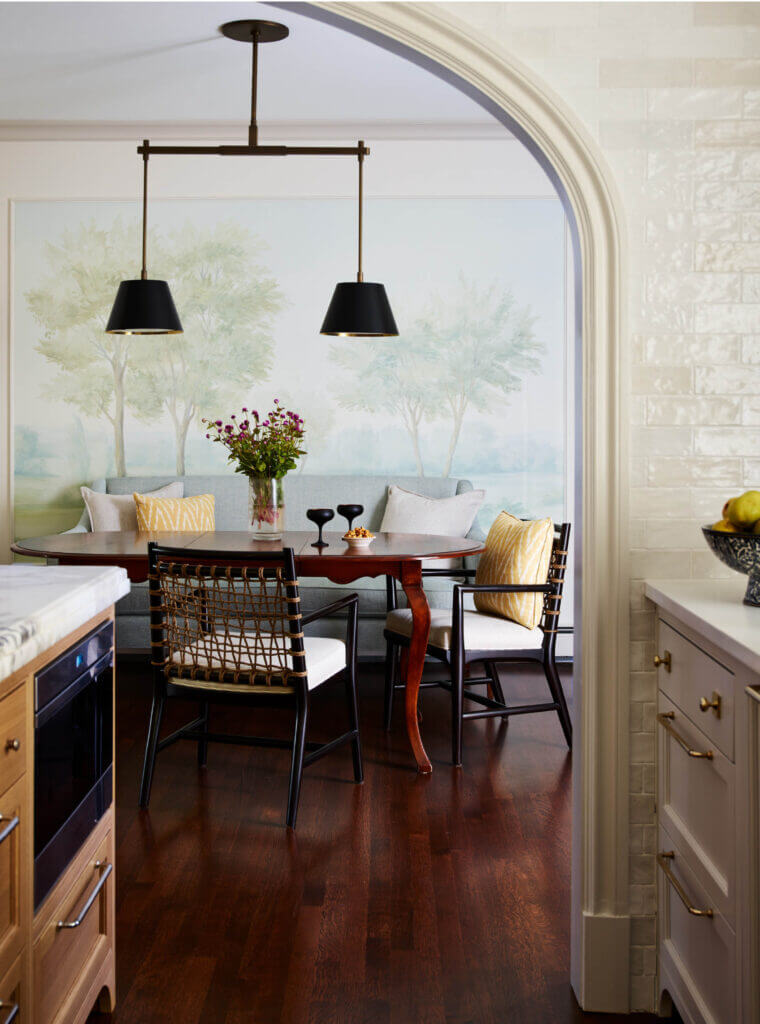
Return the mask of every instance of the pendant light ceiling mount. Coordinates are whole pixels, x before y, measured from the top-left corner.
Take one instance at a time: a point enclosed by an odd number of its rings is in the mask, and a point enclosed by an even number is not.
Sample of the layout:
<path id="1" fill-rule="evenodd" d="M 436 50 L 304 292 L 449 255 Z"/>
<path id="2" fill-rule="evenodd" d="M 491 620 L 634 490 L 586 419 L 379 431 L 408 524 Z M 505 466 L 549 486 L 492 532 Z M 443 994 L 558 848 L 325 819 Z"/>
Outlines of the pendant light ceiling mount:
<path id="1" fill-rule="evenodd" d="M 363 206 L 363 160 L 371 151 L 360 140 L 356 146 L 305 146 L 259 145 L 257 115 L 258 83 L 258 44 L 280 41 L 289 35 L 289 28 L 280 23 L 256 19 L 247 19 L 225 23 L 218 29 L 224 37 L 252 46 L 251 113 L 247 145 L 191 146 L 152 146 L 147 139 L 136 149 L 144 161 L 143 206 L 142 267 L 140 281 L 122 281 L 106 329 L 107 333 L 181 333 L 182 329 L 167 283 L 148 280 L 146 266 L 147 168 L 149 155 L 289 156 L 347 155 L 357 157 L 359 170 L 358 249 L 357 282 L 345 282 L 337 285 L 321 330 L 322 334 L 363 337 L 396 336 L 398 332 L 383 285 L 363 282 L 362 263 Z"/>
<path id="2" fill-rule="evenodd" d="M 219 30 L 226 38 L 247 43 L 257 42 L 264 43 L 280 41 L 289 35 L 289 28 L 281 23 L 257 19 L 245 19 L 225 23 L 220 26 Z"/>

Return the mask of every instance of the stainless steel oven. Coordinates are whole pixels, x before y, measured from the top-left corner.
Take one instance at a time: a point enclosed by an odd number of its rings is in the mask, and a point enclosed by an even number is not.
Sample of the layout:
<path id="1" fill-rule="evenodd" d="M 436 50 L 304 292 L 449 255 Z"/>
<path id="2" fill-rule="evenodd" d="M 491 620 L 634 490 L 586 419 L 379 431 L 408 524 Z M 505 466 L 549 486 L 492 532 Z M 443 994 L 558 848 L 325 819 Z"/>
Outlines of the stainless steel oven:
<path id="1" fill-rule="evenodd" d="M 37 909 L 112 802 L 113 718 L 113 623 L 109 622 L 98 627 L 35 676 L 34 887 L 34 904 Z"/>

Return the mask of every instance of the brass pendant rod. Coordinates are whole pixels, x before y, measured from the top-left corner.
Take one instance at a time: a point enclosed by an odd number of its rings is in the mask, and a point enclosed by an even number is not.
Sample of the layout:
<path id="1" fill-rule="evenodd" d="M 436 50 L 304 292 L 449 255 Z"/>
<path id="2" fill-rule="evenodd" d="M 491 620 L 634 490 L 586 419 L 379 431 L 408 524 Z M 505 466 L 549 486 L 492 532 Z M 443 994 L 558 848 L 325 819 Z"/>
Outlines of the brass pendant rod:
<path id="1" fill-rule="evenodd" d="M 248 145 L 192 146 L 151 146 L 147 140 L 142 145 L 137 147 L 137 153 L 144 156 L 147 152 L 153 155 L 202 155 L 235 156 L 348 156 L 358 157 L 361 151 L 359 147 L 321 146 L 252 146 Z M 363 147 L 363 155 L 367 156 L 371 153 L 369 147 Z"/>
<path id="2" fill-rule="evenodd" d="M 248 137 L 250 147 L 256 147 L 258 143 L 257 110 L 257 92 L 258 62 L 259 30 L 254 30 L 252 37 L 252 78 L 251 101 L 251 116 Z"/>
<path id="3" fill-rule="evenodd" d="M 362 256 L 363 228 L 363 176 L 364 146 L 363 139 L 358 142 L 358 167 L 359 171 L 358 184 L 358 261 L 357 282 L 361 283 L 363 279 Z"/>
<path id="4" fill-rule="evenodd" d="M 147 265 L 146 261 L 147 247 L 147 198 L 148 176 L 149 141 L 144 139 L 143 148 L 143 202 L 142 243 L 142 257 L 141 280 L 147 280 Z"/>

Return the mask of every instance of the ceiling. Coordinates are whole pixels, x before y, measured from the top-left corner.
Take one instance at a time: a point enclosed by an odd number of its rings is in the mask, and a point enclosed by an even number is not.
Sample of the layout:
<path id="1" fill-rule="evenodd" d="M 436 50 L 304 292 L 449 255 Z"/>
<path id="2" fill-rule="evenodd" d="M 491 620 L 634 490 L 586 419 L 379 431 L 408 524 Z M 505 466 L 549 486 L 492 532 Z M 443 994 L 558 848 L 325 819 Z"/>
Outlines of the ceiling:
<path id="1" fill-rule="evenodd" d="M 114 2 L 0 3 L 0 120 L 10 126 L 31 122 L 148 123 L 170 122 L 174 127 L 209 124 L 234 127 L 248 123 L 250 98 L 250 49 L 219 35 L 218 26 L 225 21 L 254 17 L 285 22 L 291 30 L 288 39 L 260 47 L 259 123 L 263 142 L 290 126 L 341 125 L 345 126 L 391 124 L 414 126 L 422 135 L 451 125 L 473 133 L 505 132 L 481 107 L 449 85 L 429 73 L 371 43 L 298 12 L 309 4 L 290 5 L 288 11 L 260 3 L 195 2 L 131 3 Z"/>

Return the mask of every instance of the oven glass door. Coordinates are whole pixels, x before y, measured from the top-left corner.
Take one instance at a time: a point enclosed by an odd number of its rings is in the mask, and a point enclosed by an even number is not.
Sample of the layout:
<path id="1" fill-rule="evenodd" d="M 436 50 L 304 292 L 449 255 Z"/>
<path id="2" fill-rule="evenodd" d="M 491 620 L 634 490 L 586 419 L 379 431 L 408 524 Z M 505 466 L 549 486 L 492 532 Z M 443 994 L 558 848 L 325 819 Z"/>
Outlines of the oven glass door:
<path id="1" fill-rule="evenodd" d="M 41 852 L 93 789 L 112 761 L 112 657 L 109 653 L 77 679 L 35 716 L 35 819 L 34 842 L 35 856 Z M 97 817 L 101 817 L 105 808 L 97 808 Z"/>

